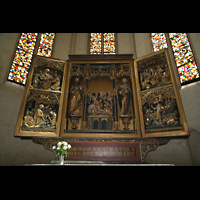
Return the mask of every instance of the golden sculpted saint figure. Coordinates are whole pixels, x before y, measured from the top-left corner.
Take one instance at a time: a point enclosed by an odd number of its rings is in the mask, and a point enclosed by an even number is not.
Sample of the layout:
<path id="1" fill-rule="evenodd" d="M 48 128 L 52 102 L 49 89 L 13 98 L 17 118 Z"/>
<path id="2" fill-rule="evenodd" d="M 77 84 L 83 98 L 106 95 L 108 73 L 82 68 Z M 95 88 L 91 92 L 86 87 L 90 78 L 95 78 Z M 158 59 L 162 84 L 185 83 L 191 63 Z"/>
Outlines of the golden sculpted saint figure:
<path id="1" fill-rule="evenodd" d="M 70 97 L 70 106 L 69 115 L 72 116 L 80 116 L 81 112 L 81 108 L 83 103 L 83 87 L 81 86 L 79 86 L 79 78 L 75 78 L 75 83 L 74 87 L 70 90 L 71 99 Z"/>
<path id="2" fill-rule="evenodd" d="M 57 74 L 56 72 L 55 75 L 55 76 L 53 80 L 52 79 L 53 86 L 52 84 L 51 89 L 55 90 L 59 90 L 60 88 L 60 79 L 58 75 Z"/>
<path id="3" fill-rule="evenodd" d="M 131 91 L 128 86 L 127 84 L 128 80 L 125 78 L 122 79 L 122 84 L 118 89 L 117 94 L 118 92 L 118 97 L 120 109 L 120 114 L 121 116 L 128 115 L 130 111 L 130 103 Z"/>
<path id="4" fill-rule="evenodd" d="M 156 108 L 155 106 L 154 108 L 152 104 L 151 107 L 154 111 L 155 109 L 156 120 L 160 122 L 158 123 L 161 123 L 161 114 L 162 106 L 157 98 L 155 102 Z"/>
<path id="5" fill-rule="evenodd" d="M 38 83 L 38 78 L 39 74 L 36 74 L 33 79 L 33 85 L 32 83 L 31 88 L 37 87 Z"/>
<path id="6" fill-rule="evenodd" d="M 35 122 L 33 118 L 34 117 L 32 117 L 28 115 L 26 116 L 24 116 L 24 122 L 25 126 L 30 127 L 35 127 Z M 34 111 L 31 111 L 27 114 L 30 114 Z"/>
<path id="7" fill-rule="evenodd" d="M 38 74 L 37 72 L 35 76 L 34 76 L 32 85 L 29 87 L 34 88 L 38 87 L 38 88 L 42 85 L 42 81 L 43 77 L 42 79 L 43 75 L 41 69 Z"/>
<path id="8" fill-rule="evenodd" d="M 50 122 L 50 126 L 55 126 L 56 124 L 56 120 L 57 116 L 55 112 L 54 111 L 50 111 L 50 115 L 49 118 Z"/>
<path id="9" fill-rule="evenodd" d="M 53 79 L 52 75 L 48 74 L 50 73 L 50 69 L 46 69 L 44 72 L 43 76 L 42 74 L 43 83 L 42 88 L 44 89 L 48 89 L 51 85 L 52 82 L 50 81 Z"/>
<path id="10" fill-rule="evenodd" d="M 35 125 L 36 126 L 40 126 L 41 125 L 44 118 L 43 113 L 44 105 L 42 104 L 40 104 L 39 107 L 35 113 L 34 117 Z"/>

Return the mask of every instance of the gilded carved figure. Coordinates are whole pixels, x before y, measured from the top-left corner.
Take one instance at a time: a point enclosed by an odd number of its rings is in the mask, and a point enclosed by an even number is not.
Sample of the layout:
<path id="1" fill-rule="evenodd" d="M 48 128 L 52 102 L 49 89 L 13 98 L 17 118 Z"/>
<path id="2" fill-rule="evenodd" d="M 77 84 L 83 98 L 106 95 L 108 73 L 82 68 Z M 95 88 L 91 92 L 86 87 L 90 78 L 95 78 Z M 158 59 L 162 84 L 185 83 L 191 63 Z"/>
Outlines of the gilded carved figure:
<path id="1" fill-rule="evenodd" d="M 122 81 L 122 85 L 118 88 L 117 93 L 118 93 L 118 97 L 120 109 L 120 115 L 122 116 L 130 114 L 130 105 L 131 91 L 128 86 L 127 84 L 128 80 L 125 78 L 123 78 Z"/>
<path id="2" fill-rule="evenodd" d="M 43 89 L 48 89 L 51 85 L 52 82 L 51 82 L 53 78 L 53 77 L 50 73 L 50 69 L 45 69 L 44 74 L 42 76 L 43 83 L 42 86 Z"/>
<path id="3" fill-rule="evenodd" d="M 34 112 L 34 108 L 33 110 L 29 112 L 25 117 L 24 115 L 24 121 L 23 121 L 25 126 L 28 127 L 35 127 L 35 122 L 33 117 L 28 114 L 30 114 Z"/>
<path id="4" fill-rule="evenodd" d="M 39 107 L 35 113 L 34 117 L 35 125 L 38 126 L 42 125 L 42 121 L 44 120 L 43 109 L 44 109 L 44 105 L 42 104 L 40 104 Z"/>
<path id="5" fill-rule="evenodd" d="M 72 116 L 80 116 L 81 114 L 81 110 L 83 102 L 83 87 L 79 85 L 79 78 L 75 78 L 75 83 L 74 87 L 70 90 L 70 106 L 69 115 Z"/>
<path id="6" fill-rule="evenodd" d="M 39 89 L 42 84 L 42 78 L 43 80 L 42 75 L 43 77 L 42 72 L 40 69 L 39 73 L 36 73 L 33 79 L 32 85 L 29 87 L 33 88 L 37 88 L 38 87 Z"/>
<path id="7" fill-rule="evenodd" d="M 59 90 L 60 88 L 60 78 L 56 72 L 55 75 L 53 76 L 55 76 L 53 80 L 52 79 L 52 84 L 51 89 L 55 90 Z"/>
<path id="8" fill-rule="evenodd" d="M 50 116 L 48 116 L 50 123 L 50 125 L 51 127 L 56 125 L 56 120 L 57 116 L 55 112 L 54 111 L 50 111 Z"/>

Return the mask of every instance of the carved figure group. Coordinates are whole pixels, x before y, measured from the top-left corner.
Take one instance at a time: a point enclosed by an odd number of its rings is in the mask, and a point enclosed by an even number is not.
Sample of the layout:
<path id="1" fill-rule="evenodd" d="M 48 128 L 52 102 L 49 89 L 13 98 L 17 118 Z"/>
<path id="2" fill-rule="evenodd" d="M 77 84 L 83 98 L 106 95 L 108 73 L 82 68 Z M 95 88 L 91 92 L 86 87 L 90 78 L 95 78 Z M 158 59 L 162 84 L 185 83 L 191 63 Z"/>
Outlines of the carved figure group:
<path id="1" fill-rule="evenodd" d="M 54 73 L 54 77 L 51 72 L 50 74 L 50 69 L 46 68 L 43 74 L 41 70 L 40 69 L 39 73 L 36 73 L 33 79 L 33 81 L 31 87 L 32 88 L 46 89 L 59 90 L 60 88 L 60 78 L 61 78 L 57 73 L 57 72 Z"/>
<path id="2" fill-rule="evenodd" d="M 45 107 L 44 104 L 39 104 L 39 105 L 35 112 L 35 108 L 28 112 L 26 116 L 24 116 L 24 125 L 31 128 L 32 127 L 39 127 L 48 128 L 46 127 L 54 128 L 56 124 L 57 114 L 53 111 L 52 110 L 48 113 L 50 114 L 44 114 L 44 109 L 48 107 L 49 106 Z"/>
<path id="3" fill-rule="evenodd" d="M 102 92 L 98 93 L 90 93 L 89 95 L 88 110 L 88 114 L 91 115 L 113 115 L 113 99 L 110 91 L 107 93 Z"/>
<path id="4" fill-rule="evenodd" d="M 148 69 L 144 69 L 143 71 L 139 73 L 140 78 L 140 82 L 141 88 L 142 90 L 146 89 L 155 88 L 153 87 L 169 84 L 171 83 L 171 79 L 169 70 L 167 65 L 158 65 L 160 66 L 155 66 Z"/>
<path id="5" fill-rule="evenodd" d="M 145 102 L 143 106 L 144 120 L 146 128 L 162 127 L 171 125 L 172 126 L 176 125 L 179 123 L 178 112 L 175 99 L 170 98 L 164 99 L 163 100 L 161 95 L 160 94 L 158 98 L 155 98 L 155 101 L 151 103 Z"/>

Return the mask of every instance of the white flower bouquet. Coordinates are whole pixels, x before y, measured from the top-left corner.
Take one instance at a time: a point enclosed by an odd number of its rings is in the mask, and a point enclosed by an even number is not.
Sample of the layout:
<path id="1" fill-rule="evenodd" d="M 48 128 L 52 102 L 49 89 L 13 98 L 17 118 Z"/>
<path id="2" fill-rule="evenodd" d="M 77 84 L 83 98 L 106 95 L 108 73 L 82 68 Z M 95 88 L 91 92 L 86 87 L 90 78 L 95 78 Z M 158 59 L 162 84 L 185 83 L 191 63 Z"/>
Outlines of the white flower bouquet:
<path id="1" fill-rule="evenodd" d="M 56 149 L 56 156 L 59 156 L 57 157 L 62 156 L 66 156 L 67 158 L 67 152 L 71 147 L 71 145 L 64 141 L 60 142 L 59 143 L 58 141 L 57 146 L 54 146 L 51 148 Z"/>

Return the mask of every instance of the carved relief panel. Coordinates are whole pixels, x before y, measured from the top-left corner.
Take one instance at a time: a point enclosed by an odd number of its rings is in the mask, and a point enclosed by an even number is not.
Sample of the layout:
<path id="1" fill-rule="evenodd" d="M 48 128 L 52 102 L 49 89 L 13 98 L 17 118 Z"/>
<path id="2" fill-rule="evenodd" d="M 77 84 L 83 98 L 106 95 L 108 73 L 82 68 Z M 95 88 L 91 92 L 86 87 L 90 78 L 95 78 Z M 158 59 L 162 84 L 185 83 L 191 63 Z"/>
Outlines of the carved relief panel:
<path id="1" fill-rule="evenodd" d="M 60 130 L 61 116 L 63 98 L 63 94 L 65 79 L 64 81 L 63 76 L 66 70 L 66 61 L 57 60 L 48 58 L 48 59 L 39 56 L 35 56 L 33 63 L 30 69 L 29 75 L 19 115 L 15 133 L 15 136 L 50 136 L 54 137 L 59 135 Z"/>
<path id="2" fill-rule="evenodd" d="M 187 135 L 189 134 L 184 112 L 180 96 L 175 79 L 173 70 L 167 49 L 146 56 L 135 60 L 134 63 L 136 77 L 136 81 L 138 98 L 141 129 L 142 137 L 155 137 L 170 136 Z"/>

